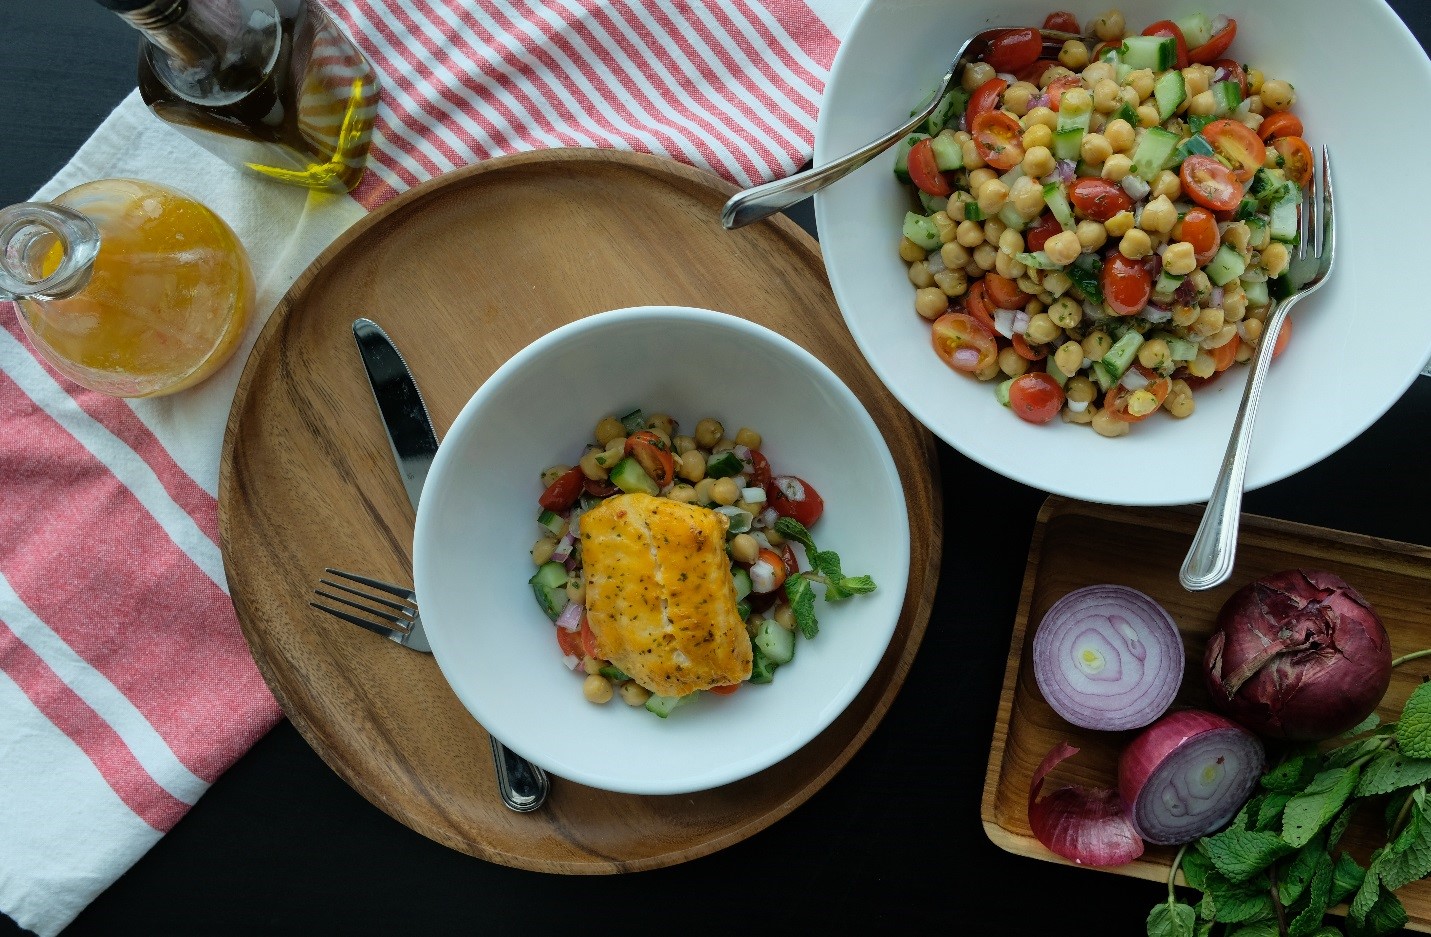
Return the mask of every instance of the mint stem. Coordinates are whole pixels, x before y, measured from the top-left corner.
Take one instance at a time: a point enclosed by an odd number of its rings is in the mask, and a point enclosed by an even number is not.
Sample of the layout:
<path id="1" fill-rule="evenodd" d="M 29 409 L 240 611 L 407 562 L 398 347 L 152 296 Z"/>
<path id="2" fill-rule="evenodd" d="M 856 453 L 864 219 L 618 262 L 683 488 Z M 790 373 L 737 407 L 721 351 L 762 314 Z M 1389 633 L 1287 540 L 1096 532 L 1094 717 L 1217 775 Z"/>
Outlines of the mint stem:
<path id="1" fill-rule="evenodd" d="M 1189 845 L 1184 843 L 1177 852 L 1171 866 L 1168 878 L 1168 902 L 1170 906 L 1176 903 L 1176 897 L 1174 887 L 1177 874 L 1179 870 L 1182 859 Z"/>
<path id="2" fill-rule="evenodd" d="M 1431 648 L 1428 648 L 1408 654 L 1393 660 L 1391 666 L 1393 669 L 1413 660 L 1426 657 L 1431 656 Z"/>
<path id="3" fill-rule="evenodd" d="M 1276 915 L 1279 935 L 1286 937 L 1287 929 L 1285 914 L 1280 898 L 1277 876 L 1277 866 L 1275 862 L 1268 870 L 1268 876 L 1270 884 L 1270 894 Z"/>
<path id="4" fill-rule="evenodd" d="M 1417 788 L 1413 788 L 1408 794 L 1398 814 L 1393 823 L 1388 835 L 1388 842 L 1394 842 L 1404 828 L 1414 801 L 1414 795 Z"/>

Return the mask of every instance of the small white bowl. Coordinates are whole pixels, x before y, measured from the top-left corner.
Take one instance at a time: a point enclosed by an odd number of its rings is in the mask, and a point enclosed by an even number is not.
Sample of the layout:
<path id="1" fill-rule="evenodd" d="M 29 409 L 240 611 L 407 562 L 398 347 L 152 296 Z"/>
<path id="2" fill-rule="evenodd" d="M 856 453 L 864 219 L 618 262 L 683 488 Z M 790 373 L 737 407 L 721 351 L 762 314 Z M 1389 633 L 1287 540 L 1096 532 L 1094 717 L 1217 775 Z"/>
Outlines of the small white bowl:
<path id="1" fill-rule="evenodd" d="M 861 690 L 888 648 L 903 601 L 909 566 L 908 518 L 899 473 L 877 427 L 852 392 L 813 355 L 767 328 L 727 314 L 679 307 L 644 307 L 597 314 L 555 330 L 513 356 L 478 389 L 460 413 L 440 446 L 420 500 L 414 543 L 414 574 L 423 619 L 438 665 L 461 701 L 485 728 L 515 751 L 561 778 L 614 792 L 676 795 L 711 788 L 747 777 L 790 755 L 826 728 Z M 827 510 L 812 531 L 820 548 L 838 550 L 848 574 L 870 573 L 879 589 L 837 604 L 816 600 L 821 630 L 814 640 L 799 639 L 795 661 L 778 669 L 772 684 L 745 686 L 730 696 L 703 695 L 664 719 L 616 700 L 601 706 L 584 700 L 581 676 L 563 665 L 552 622 L 538 609 L 530 585 L 541 470 L 554 463 L 573 464 L 600 417 L 637 408 L 673 414 L 688 429 L 705 416 L 758 429 L 775 472 L 802 475 L 823 495 Z"/>
<path id="2" fill-rule="evenodd" d="M 1066 7 L 1086 23 L 1110 6 L 1122 9 L 1131 32 L 1202 8 L 1212 16 L 1223 10 L 1239 21 L 1231 56 L 1294 84 L 1309 144 L 1332 149 L 1337 215 L 1337 263 L 1328 284 L 1292 312 L 1290 345 L 1268 373 L 1245 483 L 1248 490 L 1278 481 L 1329 456 L 1361 433 L 1399 398 L 1431 356 L 1431 321 L 1416 293 L 1425 261 L 1414 230 L 1431 207 L 1431 196 L 1393 156 L 1431 150 L 1431 126 L 1415 118 L 1415 102 L 1431 99 L 1431 62 L 1393 11 L 1378 0 L 1270 0 L 1230 5 L 1161 0 L 1083 0 L 1065 5 L 1032 0 L 868 0 L 855 19 L 833 65 L 816 131 L 814 164 L 824 164 L 895 128 L 936 84 L 963 39 L 989 25 L 1039 26 L 1051 8 Z M 949 445 L 996 472 L 1042 490 L 1087 501 L 1132 505 L 1183 505 L 1207 500 L 1222 460 L 1248 369 L 1239 365 L 1196 394 L 1197 413 L 1182 422 L 1160 415 L 1137 425 L 1126 438 L 1104 439 L 1085 426 L 1026 424 L 994 401 L 993 387 L 947 369 L 930 349 L 930 327 L 913 312 L 913 290 L 896 250 L 910 194 L 892 177 L 893 150 L 816 195 L 816 213 L 826 268 L 847 324 L 876 373 L 910 412 Z M 1342 63 L 1354 60 L 1383 91 L 1369 94 L 1367 81 L 1349 80 Z"/>

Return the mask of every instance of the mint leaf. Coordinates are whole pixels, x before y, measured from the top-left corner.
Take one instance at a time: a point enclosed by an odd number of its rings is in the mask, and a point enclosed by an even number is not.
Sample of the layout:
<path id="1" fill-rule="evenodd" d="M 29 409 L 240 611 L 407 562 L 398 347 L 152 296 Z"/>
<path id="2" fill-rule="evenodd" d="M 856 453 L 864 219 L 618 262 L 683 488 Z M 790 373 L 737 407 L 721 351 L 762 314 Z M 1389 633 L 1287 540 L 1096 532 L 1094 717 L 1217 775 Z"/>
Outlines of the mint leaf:
<path id="1" fill-rule="evenodd" d="M 1294 847 L 1305 846 L 1329 822 L 1335 817 L 1355 788 L 1360 770 L 1352 767 L 1341 767 L 1319 773 L 1302 793 L 1295 795 L 1284 810 L 1282 838 Z"/>
<path id="2" fill-rule="evenodd" d="M 1228 929 L 1228 937 L 1279 937 L 1279 932 L 1275 923 L 1257 923 L 1234 930 Z"/>
<path id="3" fill-rule="evenodd" d="M 1265 790 L 1276 792 L 1296 792 L 1306 785 L 1309 763 L 1309 759 L 1303 755 L 1296 755 L 1287 759 L 1263 776 L 1260 783 Z"/>
<path id="4" fill-rule="evenodd" d="M 848 597 L 850 593 L 845 592 L 839 585 L 844 578 L 838 554 L 833 551 L 814 551 L 807 554 L 810 560 L 812 567 L 826 579 L 826 587 L 825 598 L 829 601 L 837 601 Z"/>
<path id="5" fill-rule="evenodd" d="M 1185 904 L 1167 902 L 1158 905 L 1153 908 L 1147 919 L 1147 937 L 1194 937 L 1196 920 L 1193 908 Z"/>
<path id="6" fill-rule="evenodd" d="M 1431 759 L 1409 758 L 1403 752 L 1385 751 L 1377 756 L 1363 768 L 1362 775 L 1355 791 L 1356 798 L 1389 793 L 1402 788 L 1424 783 L 1431 779 Z"/>
<path id="7" fill-rule="evenodd" d="M 839 584 L 842 591 L 852 595 L 867 594 L 876 590 L 877 586 L 871 577 L 867 575 L 853 577 L 845 577 L 840 580 Z"/>
<path id="8" fill-rule="evenodd" d="M 1355 802 L 1350 802 L 1329 828 L 1326 848 L 1329 851 L 1337 845 L 1348 826 L 1357 806 Z"/>
<path id="9" fill-rule="evenodd" d="M 1292 851 L 1293 847 L 1274 833 L 1243 830 L 1233 828 L 1197 841 L 1197 848 L 1210 859 L 1216 869 L 1234 883 L 1242 882 L 1265 869 L 1277 860 Z"/>
<path id="10" fill-rule="evenodd" d="M 1330 897 L 1334 871 L 1334 867 L 1330 856 L 1319 848 L 1316 853 L 1315 864 L 1306 894 L 1306 902 L 1290 921 L 1288 928 L 1289 937 L 1309 937 L 1318 930 L 1331 904 Z"/>
<path id="11" fill-rule="evenodd" d="M 800 575 L 786 579 L 784 587 L 799 629 L 806 638 L 814 638 L 818 632 L 818 622 L 814 612 L 814 590 L 809 580 Z"/>
<path id="12" fill-rule="evenodd" d="M 1297 852 L 1290 862 L 1280 869 L 1278 879 L 1278 896 L 1284 907 L 1293 905 L 1309 886 L 1316 870 L 1319 866 L 1319 857 L 1326 857 L 1325 843 L 1319 834 L 1306 846 Z M 1330 863 L 1327 872 L 1330 873 Z"/>
<path id="13" fill-rule="evenodd" d="M 1292 798 L 1293 794 L 1284 792 L 1274 792 L 1266 795 L 1259 805 L 1255 821 L 1254 828 L 1260 831 L 1270 831 L 1276 824 L 1286 806 Z"/>
<path id="14" fill-rule="evenodd" d="M 814 542 L 807 528 L 799 522 L 790 517 L 779 517 L 774 526 L 775 531 L 787 539 L 800 543 L 809 553 L 817 552 Z"/>
<path id="15" fill-rule="evenodd" d="M 1386 748 L 1386 741 L 1377 736 L 1350 743 L 1329 753 L 1326 757 L 1326 763 L 1328 767 L 1340 767 L 1350 765 L 1368 755 L 1372 755 Z"/>
<path id="16" fill-rule="evenodd" d="M 1348 919 L 1348 934 L 1352 937 L 1379 937 L 1399 931 L 1408 922 L 1408 916 L 1400 900 L 1390 891 L 1383 886 L 1379 890 L 1375 900 L 1361 920 Z"/>
<path id="17" fill-rule="evenodd" d="M 1329 900 L 1331 904 L 1339 904 L 1358 891 L 1362 884 L 1366 873 L 1354 859 L 1346 853 L 1340 853 L 1333 869 L 1331 891 Z"/>
<path id="18" fill-rule="evenodd" d="M 1425 797 L 1418 797 L 1406 826 L 1394 841 L 1378 852 L 1372 864 L 1383 885 L 1391 891 L 1431 874 L 1431 817 L 1428 813 Z"/>
<path id="19" fill-rule="evenodd" d="M 1345 738 L 1351 738 L 1369 731 L 1376 728 L 1380 722 L 1380 716 L 1374 711 L 1360 723 L 1351 729 L 1343 733 L 1340 737 Z"/>
<path id="20" fill-rule="evenodd" d="M 1431 683 L 1421 683 L 1409 697 L 1395 731 L 1395 737 L 1401 752 L 1411 758 L 1431 758 Z"/>
<path id="21" fill-rule="evenodd" d="M 1213 872 L 1213 867 L 1209 859 L 1202 852 L 1186 851 L 1184 855 L 1180 868 L 1188 886 L 1197 890 L 1204 892 L 1208 890 L 1207 880 L 1209 873 Z"/>
<path id="22" fill-rule="evenodd" d="M 1363 924 L 1369 912 L 1378 899 L 1381 889 L 1376 864 L 1376 859 L 1379 855 L 1380 849 L 1373 856 L 1371 866 L 1365 875 L 1352 901 L 1349 906 L 1347 919 L 1349 923 Z"/>
<path id="23" fill-rule="evenodd" d="M 1270 893 L 1264 888 L 1250 894 L 1230 895 L 1214 900 L 1215 914 L 1216 920 L 1222 923 L 1253 923 L 1271 919 L 1275 912 Z"/>

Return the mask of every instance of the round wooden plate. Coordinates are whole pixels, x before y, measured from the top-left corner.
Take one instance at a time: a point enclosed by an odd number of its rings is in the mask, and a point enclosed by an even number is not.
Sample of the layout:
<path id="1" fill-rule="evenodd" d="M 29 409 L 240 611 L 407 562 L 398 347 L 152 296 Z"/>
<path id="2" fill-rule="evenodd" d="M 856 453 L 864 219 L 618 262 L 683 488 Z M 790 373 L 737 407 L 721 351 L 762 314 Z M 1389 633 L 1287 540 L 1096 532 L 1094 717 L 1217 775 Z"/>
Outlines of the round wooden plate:
<path id="1" fill-rule="evenodd" d="M 225 568 L 243 632 L 260 670 L 288 717 L 326 763 L 371 803 L 434 841 L 489 861 L 547 873 L 602 874 L 664 867 L 713 852 L 754 834 L 802 804 L 845 764 L 878 724 L 908 672 L 927 624 L 938 575 L 941 541 L 938 471 L 933 440 L 881 385 L 842 324 L 815 241 L 784 217 L 730 233 L 717 220 L 733 187 L 709 174 L 670 161 L 613 151 L 554 149 L 505 157 L 450 174 L 407 192 L 357 223 L 312 264 L 277 307 L 247 361 L 227 425 L 218 497 Z M 778 330 L 817 355 L 849 385 L 881 427 L 903 476 L 912 533 L 910 579 L 898 629 L 881 664 L 861 694 L 828 729 L 790 758 L 742 782 L 683 797 L 646 797 L 608 793 L 556 778 L 548 804 L 521 816 L 504 808 L 498 796 L 487 736 L 445 684 L 433 659 L 324 615 L 307 605 L 323 567 L 332 566 L 408 584 L 414 514 L 402 487 L 350 332 L 353 318 L 365 315 L 382 324 L 408 359 L 441 436 L 475 388 L 512 354 L 558 325 L 601 311 L 647 304 L 691 305 L 737 314 Z"/>

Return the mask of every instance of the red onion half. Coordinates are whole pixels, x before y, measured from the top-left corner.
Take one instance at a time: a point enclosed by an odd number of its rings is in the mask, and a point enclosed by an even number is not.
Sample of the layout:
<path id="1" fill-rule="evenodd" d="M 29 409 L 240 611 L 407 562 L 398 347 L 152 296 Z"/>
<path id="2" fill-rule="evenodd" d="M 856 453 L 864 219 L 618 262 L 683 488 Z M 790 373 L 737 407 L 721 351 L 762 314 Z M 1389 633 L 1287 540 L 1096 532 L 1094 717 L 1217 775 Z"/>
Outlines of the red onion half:
<path id="1" fill-rule="evenodd" d="M 1389 636 L 1369 603 L 1338 575 L 1322 571 L 1293 568 L 1249 583 L 1229 598 L 1219 614 L 1218 629 L 1208 642 L 1204 663 L 1205 681 L 1217 709 L 1263 736 L 1298 740 L 1321 740 L 1351 729 L 1373 712 L 1389 687 L 1392 660 Z"/>
<path id="2" fill-rule="evenodd" d="M 1049 752 L 1032 776 L 1028 808 L 1030 826 L 1037 839 L 1052 852 L 1076 863 L 1099 867 L 1111 867 L 1125 864 L 1139 857 L 1144 852 L 1144 845 L 1129 820 L 1118 793 L 1110 789 L 1090 789 L 1074 786 L 1059 787 L 1042 800 L 1038 799 L 1045 778 L 1052 769 L 1079 751 L 1064 741 Z"/>
<path id="3" fill-rule="evenodd" d="M 1258 738 L 1238 725 L 1218 715 L 1198 710 L 1184 710 L 1169 714 L 1143 731 L 1124 751 L 1119 761 L 1119 790 L 1133 827 L 1145 841 L 1157 844 L 1182 844 L 1212 833 L 1227 823 L 1242 807 L 1257 784 L 1265 763 L 1265 752 Z"/>
<path id="4" fill-rule="evenodd" d="M 1046 613 L 1035 634 L 1032 651 L 1034 675 L 1043 697 L 1059 715 L 1079 727 L 1109 731 L 1132 729 L 1147 725 L 1167 710 L 1177 692 L 1186 659 L 1180 636 L 1170 616 L 1158 603 L 1138 590 L 1118 585 L 1094 585 L 1072 591 L 1057 601 Z"/>

